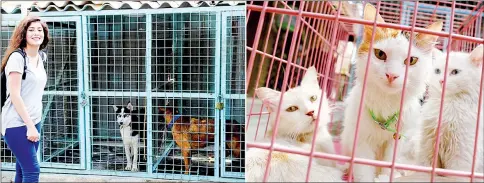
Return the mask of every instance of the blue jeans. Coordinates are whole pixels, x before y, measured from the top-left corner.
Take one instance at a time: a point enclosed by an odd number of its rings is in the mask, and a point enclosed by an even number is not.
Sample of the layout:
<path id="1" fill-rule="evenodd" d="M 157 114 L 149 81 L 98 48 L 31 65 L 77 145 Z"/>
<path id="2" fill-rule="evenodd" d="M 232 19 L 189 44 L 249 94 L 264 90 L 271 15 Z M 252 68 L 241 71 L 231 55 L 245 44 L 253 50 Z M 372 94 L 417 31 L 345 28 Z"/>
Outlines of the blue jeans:
<path id="1" fill-rule="evenodd" d="M 39 163 L 37 159 L 37 152 L 40 141 L 36 142 L 33 142 L 27 139 L 27 126 L 19 126 L 21 127 L 7 128 L 5 134 L 4 139 L 7 145 L 16 158 L 16 173 L 15 182 L 39 182 L 40 168 Z M 35 125 L 40 134 L 40 123 Z"/>

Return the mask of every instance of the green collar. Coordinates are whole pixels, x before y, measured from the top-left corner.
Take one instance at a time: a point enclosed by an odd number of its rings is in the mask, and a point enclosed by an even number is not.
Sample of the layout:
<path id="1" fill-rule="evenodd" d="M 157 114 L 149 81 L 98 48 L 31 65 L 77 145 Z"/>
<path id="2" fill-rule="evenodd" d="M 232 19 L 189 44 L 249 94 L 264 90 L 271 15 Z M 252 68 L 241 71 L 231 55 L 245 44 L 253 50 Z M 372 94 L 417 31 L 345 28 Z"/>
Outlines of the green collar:
<path id="1" fill-rule="evenodd" d="M 396 135 L 396 130 L 390 126 L 392 126 L 397 122 L 399 114 L 399 111 L 395 112 L 393 115 L 389 116 L 388 117 L 386 120 L 382 117 L 380 116 L 376 117 L 374 113 L 371 109 L 368 109 L 371 116 L 374 122 L 378 124 L 383 130 L 386 130 L 394 133 L 394 140 Z M 400 138 L 401 137 L 404 135 L 400 134 Z"/>

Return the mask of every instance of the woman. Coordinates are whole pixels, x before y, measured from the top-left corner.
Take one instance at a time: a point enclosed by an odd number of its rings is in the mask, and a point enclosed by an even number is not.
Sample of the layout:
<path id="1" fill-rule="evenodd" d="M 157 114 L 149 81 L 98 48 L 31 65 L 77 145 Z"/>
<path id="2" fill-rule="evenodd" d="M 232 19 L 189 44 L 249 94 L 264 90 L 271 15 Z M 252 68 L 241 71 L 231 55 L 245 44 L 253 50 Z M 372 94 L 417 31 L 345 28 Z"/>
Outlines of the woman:
<path id="1" fill-rule="evenodd" d="M 46 47 L 49 41 L 47 25 L 38 17 L 26 16 L 15 29 L 11 38 L 9 46 L 4 55 L 2 62 L 2 71 L 5 71 L 7 90 L 7 97 L 4 105 L 2 108 L 2 134 L 7 145 L 16 158 L 16 173 L 15 182 L 39 182 L 40 168 L 36 153 L 39 145 L 40 133 L 40 122 L 42 115 L 42 97 L 47 78 L 43 63 L 47 57 L 44 52 L 40 51 Z M 25 76 L 23 77 L 25 64 L 27 66 L 25 70 Z"/>

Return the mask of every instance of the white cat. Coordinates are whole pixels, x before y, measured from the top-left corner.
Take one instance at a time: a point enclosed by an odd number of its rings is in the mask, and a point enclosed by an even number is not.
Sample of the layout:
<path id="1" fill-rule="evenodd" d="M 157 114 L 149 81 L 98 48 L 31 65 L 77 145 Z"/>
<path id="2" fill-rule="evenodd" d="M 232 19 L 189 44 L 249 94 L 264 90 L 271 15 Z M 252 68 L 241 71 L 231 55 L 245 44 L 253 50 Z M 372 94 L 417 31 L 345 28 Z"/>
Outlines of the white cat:
<path id="1" fill-rule="evenodd" d="M 315 131 L 318 133 L 315 146 L 315 151 L 319 152 L 334 153 L 331 138 L 326 126 L 330 118 L 329 115 L 330 108 L 326 97 L 323 93 L 319 86 L 317 73 L 315 67 L 310 67 L 306 72 L 301 82 L 300 86 L 287 90 L 284 94 L 281 106 L 280 117 L 275 145 L 293 149 L 298 148 L 309 152 L 312 139 Z M 309 157 L 295 154 L 285 153 L 274 151 L 271 157 L 270 168 L 270 175 L 268 181 L 274 182 L 291 181 L 305 181 L 306 174 L 308 166 Z M 262 149 L 252 148 L 248 150 L 246 158 L 246 181 L 250 182 L 255 181 L 262 181 L 266 167 L 268 155 L 268 150 Z M 342 171 L 330 166 L 334 165 L 333 161 L 316 158 L 314 158 L 312 164 L 310 177 L 310 181 L 341 181 Z M 255 90 L 256 94 L 263 102 L 271 113 L 269 121 L 270 128 L 267 135 L 264 140 L 266 144 L 270 142 L 275 122 L 276 112 L 278 108 L 281 92 L 262 87 Z M 316 120 L 318 116 L 320 112 L 318 129 L 315 129 Z M 322 99 L 322 108 L 318 107 Z"/>
<path id="2" fill-rule="evenodd" d="M 437 163 L 436 167 L 441 168 L 471 172 L 476 128 L 478 103 L 483 62 L 483 45 L 481 44 L 470 53 L 458 52 L 450 52 L 449 55 L 445 93 L 442 114 L 442 120 L 440 130 L 440 139 Z M 440 110 L 446 60 L 447 55 L 435 49 L 436 57 L 429 81 L 429 95 L 428 102 L 424 104 L 422 112 L 423 126 L 422 141 L 419 158 L 423 166 L 431 166 L 433 159 L 437 128 Z M 476 171 L 483 174 L 483 151 L 484 147 L 483 140 L 484 118 L 481 106 L 480 117 L 479 132 L 477 146 Z"/>
<path id="3" fill-rule="evenodd" d="M 306 178 L 308 167 L 309 157 L 304 155 L 285 153 L 277 151 L 272 151 L 271 160 L 269 168 L 268 182 L 304 182 Z M 262 182 L 266 168 L 268 155 L 269 151 L 264 149 L 250 148 L 246 154 L 246 182 Z M 313 158 L 309 178 L 309 182 L 343 182 L 341 178 L 343 174 L 342 171 L 334 167 L 321 165 L 315 158 Z M 280 140 L 273 146 L 278 147 L 283 147 L 293 149 L 299 149 L 308 152 L 309 148 L 303 148 L 291 142 Z"/>
<path id="4" fill-rule="evenodd" d="M 375 160 L 392 161 L 395 142 L 394 138 L 402 94 L 405 75 L 406 63 L 409 62 L 407 80 L 405 91 L 404 103 L 401 110 L 400 132 L 402 136 L 398 143 L 398 150 L 403 153 L 397 153 L 397 163 L 406 163 L 409 155 L 404 153 L 413 153 L 408 148 L 415 148 L 415 141 L 409 139 L 415 131 L 414 127 L 418 126 L 421 107 L 418 100 L 425 93 L 425 78 L 431 68 L 431 51 L 438 37 L 432 35 L 415 33 L 411 49 L 410 59 L 406 60 L 410 44 L 409 35 L 398 30 L 387 28 L 376 27 L 373 45 L 370 51 L 370 45 L 373 26 L 364 26 L 363 39 L 358 49 L 358 56 L 356 66 L 356 83 L 345 100 L 346 106 L 344 117 L 344 130 L 341 135 L 343 155 L 351 156 L 352 152 L 364 80 L 365 71 L 367 66 L 368 55 L 370 55 L 369 67 L 367 75 L 366 88 L 364 99 L 362 106 L 355 157 Z M 353 164 L 353 175 L 354 181 L 371 182 L 379 175 L 389 176 L 390 168 L 383 168 L 379 173 L 377 167 L 359 164 Z M 374 21 L 376 16 L 378 22 L 384 22 L 383 18 L 376 14 L 376 9 L 370 3 L 366 3 L 364 10 L 364 19 Z M 441 20 L 430 25 L 426 29 L 434 31 L 441 31 L 443 24 Z M 383 127 L 375 121 L 386 122 L 387 126 Z M 403 172 L 398 170 L 393 174 L 398 176 L 398 172 Z M 348 167 L 349 163 L 344 166 Z"/>

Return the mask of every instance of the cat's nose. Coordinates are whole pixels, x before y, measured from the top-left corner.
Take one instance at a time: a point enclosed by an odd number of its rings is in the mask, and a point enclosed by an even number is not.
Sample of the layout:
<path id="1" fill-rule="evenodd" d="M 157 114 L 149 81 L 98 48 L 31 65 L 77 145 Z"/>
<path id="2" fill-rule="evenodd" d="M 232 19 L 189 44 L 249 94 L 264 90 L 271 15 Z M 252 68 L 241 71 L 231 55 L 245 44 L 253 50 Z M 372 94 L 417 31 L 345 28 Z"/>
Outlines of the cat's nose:
<path id="1" fill-rule="evenodd" d="M 391 83 L 400 76 L 393 75 L 395 74 L 387 73 L 386 72 L 387 81 L 388 79 L 389 83 Z"/>
<path id="2" fill-rule="evenodd" d="M 442 87 L 444 82 L 443 80 L 440 80 L 440 83 Z"/>
<path id="3" fill-rule="evenodd" d="M 313 117 L 314 113 L 314 109 L 313 111 L 311 111 L 305 114 L 308 116 Z"/>

